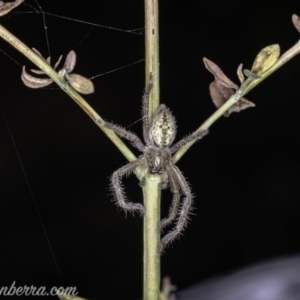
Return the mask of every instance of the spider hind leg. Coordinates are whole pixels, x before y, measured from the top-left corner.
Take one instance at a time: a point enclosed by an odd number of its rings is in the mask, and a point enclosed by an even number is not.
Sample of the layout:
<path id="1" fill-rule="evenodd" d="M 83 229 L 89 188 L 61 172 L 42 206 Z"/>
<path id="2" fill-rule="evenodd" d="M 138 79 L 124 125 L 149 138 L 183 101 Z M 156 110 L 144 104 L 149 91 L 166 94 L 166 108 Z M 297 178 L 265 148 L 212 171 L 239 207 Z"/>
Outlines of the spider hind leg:
<path id="1" fill-rule="evenodd" d="M 168 225 L 172 223 L 175 219 L 177 215 L 179 203 L 180 201 L 180 195 L 181 197 L 180 189 L 176 180 L 175 179 L 173 174 L 171 170 L 168 168 L 167 172 L 168 174 L 170 189 L 173 195 L 172 203 L 171 204 L 168 217 L 167 217 L 162 220 L 161 219 L 160 228 L 161 230 Z"/>
<path id="2" fill-rule="evenodd" d="M 179 185 L 183 195 L 184 195 L 184 199 L 182 204 L 177 214 L 178 216 L 176 223 L 175 229 L 166 234 L 162 239 L 160 245 L 160 252 L 170 243 L 179 236 L 182 232 L 187 223 L 188 219 L 188 216 L 191 210 L 192 198 L 192 194 L 189 185 L 180 171 L 175 165 L 171 164 L 170 165 L 170 169 Z"/>

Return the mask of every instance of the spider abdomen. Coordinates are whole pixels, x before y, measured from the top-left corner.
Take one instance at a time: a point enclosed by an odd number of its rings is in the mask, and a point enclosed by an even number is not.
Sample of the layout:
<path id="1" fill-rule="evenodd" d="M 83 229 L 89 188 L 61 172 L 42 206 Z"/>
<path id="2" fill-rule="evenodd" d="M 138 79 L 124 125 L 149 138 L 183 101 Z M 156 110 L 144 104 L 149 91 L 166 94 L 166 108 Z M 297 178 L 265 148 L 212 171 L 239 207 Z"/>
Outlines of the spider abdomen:
<path id="1" fill-rule="evenodd" d="M 161 148 L 170 146 L 173 142 L 176 134 L 176 123 L 175 119 L 170 111 L 166 106 L 162 104 L 159 107 L 153 116 L 151 123 L 149 132 L 150 136 L 151 139 L 156 146 Z"/>

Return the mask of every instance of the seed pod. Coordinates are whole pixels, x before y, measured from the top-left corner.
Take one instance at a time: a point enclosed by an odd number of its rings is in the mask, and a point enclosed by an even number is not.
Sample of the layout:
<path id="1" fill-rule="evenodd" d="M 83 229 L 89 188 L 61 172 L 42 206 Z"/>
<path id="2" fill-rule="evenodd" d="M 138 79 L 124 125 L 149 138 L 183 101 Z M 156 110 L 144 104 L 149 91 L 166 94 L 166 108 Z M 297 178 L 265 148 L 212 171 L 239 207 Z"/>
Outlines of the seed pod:
<path id="1" fill-rule="evenodd" d="M 72 49 L 68 54 L 65 61 L 64 66 L 63 68 L 65 69 L 67 73 L 71 73 L 73 70 L 75 66 L 76 62 L 76 54 Z"/>
<path id="2" fill-rule="evenodd" d="M 88 79 L 78 74 L 69 74 L 67 73 L 66 72 L 65 77 L 71 86 L 77 91 L 82 94 L 90 94 L 94 92 L 94 86 L 92 82 Z"/>
<path id="3" fill-rule="evenodd" d="M 257 75 L 261 74 L 267 70 L 272 66 L 275 64 L 279 57 L 280 53 L 280 48 L 278 44 L 274 44 L 262 49 L 258 54 L 254 62 L 252 67 L 251 72 Z"/>

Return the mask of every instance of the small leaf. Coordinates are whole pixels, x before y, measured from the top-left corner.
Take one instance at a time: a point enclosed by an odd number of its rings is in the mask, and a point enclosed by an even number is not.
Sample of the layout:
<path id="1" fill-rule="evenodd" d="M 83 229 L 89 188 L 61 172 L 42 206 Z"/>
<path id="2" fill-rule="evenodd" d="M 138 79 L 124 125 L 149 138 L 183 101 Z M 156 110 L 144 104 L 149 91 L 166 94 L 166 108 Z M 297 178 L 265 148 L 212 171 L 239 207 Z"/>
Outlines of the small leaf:
<path id="1" fill-rule="evenodd" d="M 292 16 L 292 21 L 294 25 L 298 32 L 300 32 L 300 17 L 298 15 L 294 14 Z"/>
<path id="2" fill-rule="evenodd" d="M 63 68 L 65 69 L 67 73 L 71 73 L 73 70 L 75 66 L 76 62 L 76 54 L 72 49 L 68 54 L 66 58 L 65 63 Z"/>
<path id="3" fill-rule="evenodd" d="M 238 102 L 231 107 L 229 108 L 228 113 L 229 115 L 234 112 L 239 112 L 246 109 L 250 107 L 255 107 L 256 105 L 252 102 L 248 100 L 245 98 L 241 98 Z"/>
<path id="4" fill-rule="evenodd" d="M 94 92 L 94 86 L 92 82 L 88 79 L 78 74 L 70 74 L 66 73 L 65 76 L 67 80 L 73 88 L 77 91 L 82 94 L 90 94 Z"/>
<path id="5" fill-rule="evenodd" d="M 211 97 L 213 102 L 217 108 L 221 107 L 234 93 L 235 95 L 235 90 L 224 86 L 215 81 L 210 84 L 209 88 Z M 241 98 L 238 102 L 231 107 L 230 107 L 226 113 L 224 113 L 224 116 L 227 117 L 232 113 L 234 112 L 238 112 L 245 109 L 249 107 L 253 107 L 256 105 L 255 104 L 248 100 L 244 98 Z"/>
<path id="6" fill-rule="evenodd" d="M 0 1 L 0 16 L 6 15 L 8 13 L 13 9 L 18 6 L 23 2 L 25 1 L 23 0 L 16 0 L 13 2 L 8 2 Z"/>
<path id="7" fill-rule="evenodd" d="M 31 75 L 27 73 L 24 65 L 21 77 L 22 80 L 25 85 L 30 88 L 34 88 L 35 89 L 44 87 L 49 85 L 54 81 L 50 78 L 38 78 Z"/>
<path id="8" fill-rule="evenodd" d="M 220 84 L 228 88 L 232 88 L 236 90 L 238 89 L 238 86 L 231 81 L 216 64 L 204 57 L 203 59 L 205 66 L 214 76 L 216 81 Z"/>
<path id="9" fill-rule="evenodd" d="M 243 68 L 243 64 L 241 64 L 238 66 L 237 73 L 238 77 L 241 83 L 242 85 L 245 79 L 242 69 Z"/>
<path id="10" fill-rule="evenodd" d="M 61 54 L 60 56 L 57 62 L 56 62 L 54 66 L 54 69 L 55 71 L 60 62 L 63 56 Z"/>
<path id="11" fill-rule="evenodd" d="M 280 53 L 280 48 L 278 44 L 274 44 L 267 47 L 261 50 L 258 54 L 254 62 L 252 67 L 251 72 L 257 74 L 257 75 L 261 74 L 270 68 L 271 66 L 275 64 L 279 57 Z"/>

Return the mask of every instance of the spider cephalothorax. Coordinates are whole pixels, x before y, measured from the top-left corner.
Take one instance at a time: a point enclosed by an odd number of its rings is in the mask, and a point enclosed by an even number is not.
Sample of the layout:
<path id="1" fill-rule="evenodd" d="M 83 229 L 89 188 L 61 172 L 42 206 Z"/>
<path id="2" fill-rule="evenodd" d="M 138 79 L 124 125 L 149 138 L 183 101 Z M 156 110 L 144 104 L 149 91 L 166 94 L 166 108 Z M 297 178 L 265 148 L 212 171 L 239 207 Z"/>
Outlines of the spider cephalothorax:
<path id="1" fill-rule="evenodd" d="M 126 211 L 133 212 L 139 212 L 142 216 L 145 212 L 142 204 L 127 201 L 121 184 L 121 180 L 124 175 L 133 172 L 137 166 L 143 166 L 149 174 L 162 174 L 161 188 L 166 188 L 169 186 L 173 196 L 171 207 L 169 212 L 169 216 L 161 221 L 161 229 L 175 220 L 175 228 L 163 237 L 161 241 L 161 250 L 181 233 L 186 224 L 191 207 L 192 201 L 192 194 L 189 185 L 184 177 L 172 160 L 172 155 L 189 142 L 200 139 L 207 134 L 207 130 L 195 132 L 184 138 L 172 146 L 174 140 L 176 135 L 176 122 L 174 117 L 168 108 L 163 104 L 160 105 L 149 120 L 148 111 L 149 94 L 152 88 L 152 79 L 146 90 L 143 99 L 143 133 L 145 144 L 133 133 L 120 126 L 104 121 L 98 121 L 101 125 L 111 129 L 119 136 L 128 140 L 134 146 L 143 153 L 138 159 L 122 167 L 114 172 L 111 179 L 112 189 L 115 196 L 117 205 Z M 181 195 L 183 195 L 183 200 L 180 206 Z"/>

